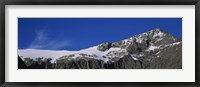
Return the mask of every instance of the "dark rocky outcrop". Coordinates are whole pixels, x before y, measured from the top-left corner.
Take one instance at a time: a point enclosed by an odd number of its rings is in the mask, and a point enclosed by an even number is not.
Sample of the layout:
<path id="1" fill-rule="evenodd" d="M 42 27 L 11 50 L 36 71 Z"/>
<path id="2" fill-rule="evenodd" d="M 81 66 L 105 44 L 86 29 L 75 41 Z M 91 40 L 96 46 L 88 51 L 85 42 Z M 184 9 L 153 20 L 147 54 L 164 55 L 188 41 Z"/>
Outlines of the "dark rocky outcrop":
<path id="1" fill-rule="evenodd" d="M 57 60 L 54 66 L 54 68 L 59 69 L 100 69 L 104 68 L 103 65 L 104 64 L 103 61 L 89 58 L 81 58 L 77 59 L 70 59 L 72 60 L 65 59 Z"/>
<path id="2" fill-rule="evenodd" d="M 103 66 L 107 69 L 142 69 L 143 67 L 142 66 L 142 62 L 141 61 L 137 61 L 135 60 L 131 57 L 127 55 L 128 56 L 123 56 L 125 57 L 121 58 L 117 61 L 110 63 L 103 64 L 105 65 Z"/>
<path id="3" fill-rule="evenodd" d="M 38 60 L 34 60 L 29 58 L 24 58 L 24 62 L 19 56 L 18 59 L 18 69 L 52 69 L 52 68 L 53 63 L 52 65 L 50 61 L 51 59 L 47 58 L 49 59 L 42 60 L 39 58 L 36 59 Z"/>
<path id="4" fill-rule="evenodd" d="M 26 69 L 27 67 L 23 60 L 18 56 L 18 69 Z"/>
<path id="5" fill-rule="evenodd" d="M 111 48 L 112 44 L 108 42 L 107 42 L 100 44 L 97 49 L 100 51 L 105 51 Z"/>

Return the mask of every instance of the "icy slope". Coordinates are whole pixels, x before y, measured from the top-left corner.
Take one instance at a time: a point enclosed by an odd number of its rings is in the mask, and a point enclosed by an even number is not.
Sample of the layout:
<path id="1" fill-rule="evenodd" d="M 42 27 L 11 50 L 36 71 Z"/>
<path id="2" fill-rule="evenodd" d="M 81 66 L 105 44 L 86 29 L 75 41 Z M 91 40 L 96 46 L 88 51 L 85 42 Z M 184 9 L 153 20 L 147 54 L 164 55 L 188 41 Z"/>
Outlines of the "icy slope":
<path id="1" fill-rule="evenodd" d="M 98 50 L 97 51 L 97 46 L 92 47 L 87 49 L 84 49 L 79 51 L 75 51 L 59 50 L 46 50 L 30 49 L 22 49 L 18 50 L 18 52 L 19 56 L 23 58 L 30 57 L 32 59 L 34 59 L 40 57 L 48 58 L 52 58 L 52 62 L 55 62 L 55 60 L 63 56 L 72 56 L 69 58 L 75 58 L 82 57 L 93 58 L 97 59 L 102 60 L 105 62 L 109 61 L 108 57 L 109 59 L 110 57 L 110 59 L 115 57 L 119 57 L 118 56 L 116 52 L 122 52 L 124 51 L 125 53 L 125 49 L 117 48 L 111 48 L 108 50 L 103 52 Z"/>

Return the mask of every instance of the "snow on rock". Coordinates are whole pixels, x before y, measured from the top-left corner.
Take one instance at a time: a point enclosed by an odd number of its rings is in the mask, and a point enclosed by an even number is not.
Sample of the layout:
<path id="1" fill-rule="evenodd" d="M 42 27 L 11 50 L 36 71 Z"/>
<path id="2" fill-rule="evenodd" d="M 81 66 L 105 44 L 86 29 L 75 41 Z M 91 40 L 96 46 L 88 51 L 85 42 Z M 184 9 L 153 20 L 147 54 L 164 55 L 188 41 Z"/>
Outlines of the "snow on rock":
<path id="1" fill-rule="evenodd" d="M 135 57 L 139 57 L 146 56 L 142 53 L 138 54 L 131 54 L 131 56 Z"/>
<path id="2" fill-rule="evenodd" d="M 160 41 L 164 39 L 162 38 L 160 38 L 156 40 L 155 43 Z"/>
<path id="3" fill-rule="evenodd" d="M 142 43 L 143 39 L 144 38 L 136 38 L 136 42 L 138 43 Z"/>
<path id="4" fill-rule="evenodd" d="M 134 56 L 136 55 L 131 55 L 131 56 L 134 60 L 138 60 L 139 59 Z"/>
<path id="5" fill-rule="evenodd" d="M 181 44 L 181 42 L 175 42 L 175 43 L 164 45 L 166 46 L 161 47 L 161 49 L 162 49 L 166 47 L 177 45 Z"/>
<path id="6" fill-rule="evenodd" d="M 163 45 L 158 46 L 150 45 L 150 47 L 145 51 L 153 51 L 159 49 L 163 49 L 167 47 L 181 44 L 181 42 L 176 42 L 174 43 L 165 45 L 161 46 Z M 159 54 L 159 53 L 158 52 L 158 54 Z"/>
<path id="7" fill-rule="evenodd" d="M 174 42 L 176 43 L 169 44 L 169 46 L 178 45 L 182 43 L 180 42 Z"/>
<path id="8" fill-rule="evenodd" d="M 122 42 L 125 46 L 130 45 L 133 41 L 133 37 L 130 37 L 130 38 L 122 40 Z"/>
<path id="9" fill-rule="evenodd" d="M 153 36 L 153 38 L 158 37 L 163 37 L 165 34 L 162 32 L 157 32 L 159 33 L 155 33 Z"/>
<path id="10" fill-rule="evenodd" d="M 160 54 L 160 52 L 159 50 L 156 54 L 156 55 Z"/>
<path id="11" fill-rule="evenodd" d="M 159 49 L 159 46 L 150 45 L 150 47 L 145 51 L 150 51 L 154 50 Z"/>
<path id="12" fill-rule="evenodd" d="M 137 58 L 133 57 L 131 57 L 135 60 L 139 60 Z"/>

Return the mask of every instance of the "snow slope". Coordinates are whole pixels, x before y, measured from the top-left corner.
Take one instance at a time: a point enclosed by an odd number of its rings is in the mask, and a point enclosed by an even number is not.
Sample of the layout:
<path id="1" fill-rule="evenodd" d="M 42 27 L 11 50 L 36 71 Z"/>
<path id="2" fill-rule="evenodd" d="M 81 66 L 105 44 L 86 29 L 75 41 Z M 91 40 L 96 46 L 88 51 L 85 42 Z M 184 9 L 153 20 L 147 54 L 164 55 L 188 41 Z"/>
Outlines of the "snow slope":
<path id="1" fill-rule="evenodd" d="M 87 49 L 83 49 L 79 51 L 75 51 L 59 50 L 46 50 L 30 49 L 19 49 L 18 52 L 19 56 L 23 58 L 22 59 L 26 57 L 31 57 L 29 58 L 34 59 L 40 57 L 48 58 L 52 58 L 52 62 L 55 62 L 57 58 L 59 58 L 66 55 L 72 55 L 76 56 L 73 58 L 81 57 L 84 55 L 82 54 L 92 55 L 96 55 L 91 58 L 93 58 L 103 60 L 105 62 L 109 61 L 109 59 L 107 58 L 111 57 L 113 58 L 117 56 L 116 55 L 114 52 L 120 52 L 124 51 L 125 53 L 125 49 L 117 48 L 110 48 L 109 50 L 102 52 L 98 50 L 97 51 L 97 46 L 93 46 L 95 47 L 91 47 Z M 105 56 L 106 58 L 104 58 Z"/>

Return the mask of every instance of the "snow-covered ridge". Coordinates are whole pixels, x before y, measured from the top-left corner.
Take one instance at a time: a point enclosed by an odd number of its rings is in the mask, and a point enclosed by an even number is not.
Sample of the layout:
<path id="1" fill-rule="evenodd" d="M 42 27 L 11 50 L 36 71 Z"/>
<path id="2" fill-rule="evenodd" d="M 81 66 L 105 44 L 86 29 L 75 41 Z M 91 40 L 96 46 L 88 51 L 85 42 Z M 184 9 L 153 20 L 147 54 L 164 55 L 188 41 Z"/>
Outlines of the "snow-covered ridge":
<path id="1" fill-rule="evenodd" d="M 69 58 L 75 58 L 87 56 L 85 57 L 89 58 L 93 58 L 97 59 L 102 60 L 105 62 L 106 62 L 115 57 L 116 57 L 120 56 L 116 54 L 123 52 L 127 52 L 126 51 L 125 49 L 117 48 L 110 48 L 109 50 L 102 52 L 98 50 L 97 51 L 97 46 L 93 46 L 95 47 L 91 47 L 87 49 L 83 49 L 79 51 L 75 51 L 59 50 L 46 50 L 30 49 L 19 49 L 18 52 L 19 56 L 23 58 L 30 57 L 31 59 L 35 59 L 39 57 L 50 58 L 52 58 L 52 62 L 55 62 L 56 60 L 57 59 L 64 56 L 72 56 Z M 123 57 L 122 55 L 121 57 Z"/>
<path id="2" fill-rule="evenodd" d="M 21 55 L 22 59 L 27 57 L 31 57 L 30 58 L 35 60 L 36 58 L 41 57 L 47 58 L 51 58 L 53 60 L 50 62 L 55 62 L 56 60 L 57 59 L 61 57 L 68 58 L 68 57 L 73 58 L 83 57 L 92 58 L 100 60 L 104 60 L 102 61 L 106 62 L 112 59 L 113 58 L 121 58 L 125 55 L 128 55 L 128 51 L 127 53 L 126 49 L 116 48 L 111 48 L 108 50 L 103 52 L 98 50 L 97 51 L 97 46 L 93 46 L 95 47 L 91 47 L 87 49 L 83 49 L 79 51 L 75 51 L 59 50 L 46 50 L 30 49 L 20 49 L 19 48 L 18 53 L 20 57 Z M 174 43 L 162 46 L 156 46 L 152 45 L 145 51 L 152 51 L 150 50 L 154 51 L 152 50 L 162 49 L 169 46 L 172 46 L 181 44 L 181 42 L 176 42 Z M 134 58 L 134 60 L 137 60 L 137 58 Z M 132 54 L 131 56 L 133 56 Z M 134 57 L 136 57 L 135 55 Z"/>

